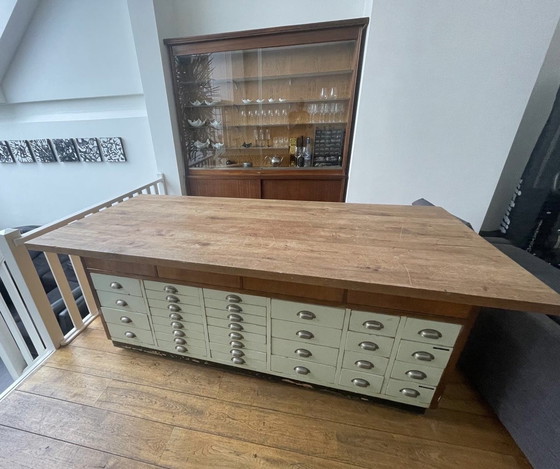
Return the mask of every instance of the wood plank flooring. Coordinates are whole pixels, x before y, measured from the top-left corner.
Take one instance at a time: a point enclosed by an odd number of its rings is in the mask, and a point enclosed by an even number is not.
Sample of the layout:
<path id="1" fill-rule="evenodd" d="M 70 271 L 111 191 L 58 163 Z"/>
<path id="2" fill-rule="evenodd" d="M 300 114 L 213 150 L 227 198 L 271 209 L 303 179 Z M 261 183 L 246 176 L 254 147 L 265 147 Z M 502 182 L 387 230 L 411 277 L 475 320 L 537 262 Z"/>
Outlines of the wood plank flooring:
<path id="1" fill-rule="evenodd" d="M 251 468 L 255 467 L 300 468 L 526 468 L 530 466 L 507 432 L 462 376 L 457 373 L 446 390 L 439 409 L 429 410 L 423 415 L 380 403 L 369 403 L 206 367 L 182 363 L 142 353 L 115 348 L 105 337 L 98 320 L 70 345 L 59 350 L 0 404 L 0 467 L 67 468 L 81 467 L 146 468 L 160 467 L 173 468 Z"/>

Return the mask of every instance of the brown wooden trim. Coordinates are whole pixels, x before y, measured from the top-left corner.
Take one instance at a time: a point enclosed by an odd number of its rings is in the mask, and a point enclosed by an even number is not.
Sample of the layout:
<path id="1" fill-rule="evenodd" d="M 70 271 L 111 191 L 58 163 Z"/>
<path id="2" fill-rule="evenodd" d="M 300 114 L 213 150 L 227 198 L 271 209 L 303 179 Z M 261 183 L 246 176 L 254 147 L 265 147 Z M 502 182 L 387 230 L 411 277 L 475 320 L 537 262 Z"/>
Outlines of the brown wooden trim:
<path id="1" fill-rule="evenodd" d="M 327 288 L 318 286 L 304 285 L 296 283 L 283 281 L 272 281 L 249 277 L 243 277 L 242 282 L 242 287 L 246 290 L 253 291 L 265 296 L 279 294 L 294 298 L 304 298 L 330 302 L 334 302 L 338 304 L 342 304 L 344 299 L 344 290 L 337 288 Z"/>
<path id="2" fill-rule="evenodd" d="M 161 279 L 170 279 L 175 280 L 189 284 L 195 283 L 209 285 L 217 287 L 239 288 L 243 285 L 240 276 L 233 276 L 224 274 L 210 273 L 190 270 L 173 268 L 158 266 L 157 268 L 158 277 Z"/>
<path id="3" fill-rule="evenodd" d="M 85 266 L 90 270 L 96 270 L 106 272 L 113 274 L 123 273 L 124 274 L 132 274 L 140 276 L 157 277 L 156 267 L 154 265 L 137 263 L 95 258 L 91 257 L 82 258 Z"/>

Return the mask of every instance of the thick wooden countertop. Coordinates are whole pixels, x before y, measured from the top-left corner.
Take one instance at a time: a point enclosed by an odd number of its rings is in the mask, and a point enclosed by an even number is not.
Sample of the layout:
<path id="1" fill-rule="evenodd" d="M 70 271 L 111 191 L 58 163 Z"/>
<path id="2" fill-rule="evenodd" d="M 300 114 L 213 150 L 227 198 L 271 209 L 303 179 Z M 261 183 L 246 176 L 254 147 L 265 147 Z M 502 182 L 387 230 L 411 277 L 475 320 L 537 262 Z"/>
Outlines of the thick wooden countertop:
<path id="1" fill-rule="evenodd" d="M 560 296 L 442 209 L 438 207 L 402 206 L 169 196 L 140 196 L 26 242 L 28 248 L 110 260 L 144 263 L 203 271 L 247 276 L 449 302 L 560 314 Z"/>

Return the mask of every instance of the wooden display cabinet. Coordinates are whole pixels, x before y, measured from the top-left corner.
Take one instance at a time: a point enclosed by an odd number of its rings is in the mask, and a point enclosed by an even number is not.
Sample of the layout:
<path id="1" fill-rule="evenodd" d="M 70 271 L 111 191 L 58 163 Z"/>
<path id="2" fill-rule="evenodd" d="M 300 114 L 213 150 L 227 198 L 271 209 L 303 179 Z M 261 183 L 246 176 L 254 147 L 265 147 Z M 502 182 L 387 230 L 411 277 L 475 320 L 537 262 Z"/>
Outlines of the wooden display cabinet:
<path id="1" fill-rule="evenodd" d="M 367 18 L 344 21 L 266 29 L 180 39 L 164 40 L 169 49 L 181 146 L 186 172 L 188 195 L 330 201 L 343 201 L 345 195 L 362 45 Z"/>

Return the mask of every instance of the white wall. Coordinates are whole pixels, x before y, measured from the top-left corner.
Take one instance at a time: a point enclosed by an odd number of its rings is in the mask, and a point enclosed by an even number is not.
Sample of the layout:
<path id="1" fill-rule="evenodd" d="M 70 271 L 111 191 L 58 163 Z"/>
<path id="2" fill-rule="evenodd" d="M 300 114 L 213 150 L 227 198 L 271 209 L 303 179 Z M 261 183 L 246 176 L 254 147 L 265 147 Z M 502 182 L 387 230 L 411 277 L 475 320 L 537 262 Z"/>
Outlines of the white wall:
<path id="1" fill-rule="evenodd" d="M 420 2 L 375 0 L 373 9 L 364 67 L 347 201 L 407 204 L 420 197 L 424 197 L 469 221 L 478 229 L 486 212 L 560 15 L 560 4 L 555 0 L 526 1 L 518 0 L 435 0 Z"/>
<path id="2" fill-rule="evenodd" d="M 128 163 L 99 163 L 0 164 L 0 227 L 46 223 L 115 196 L 155 179 L 157 172 L 126 0 L 98 0 L 91 2 L 68 0 L 41 0 L 5 75 L 3 86 L 8 103 L 0 105 L 0 140 L 23 139 L 122 136 Z"/>

